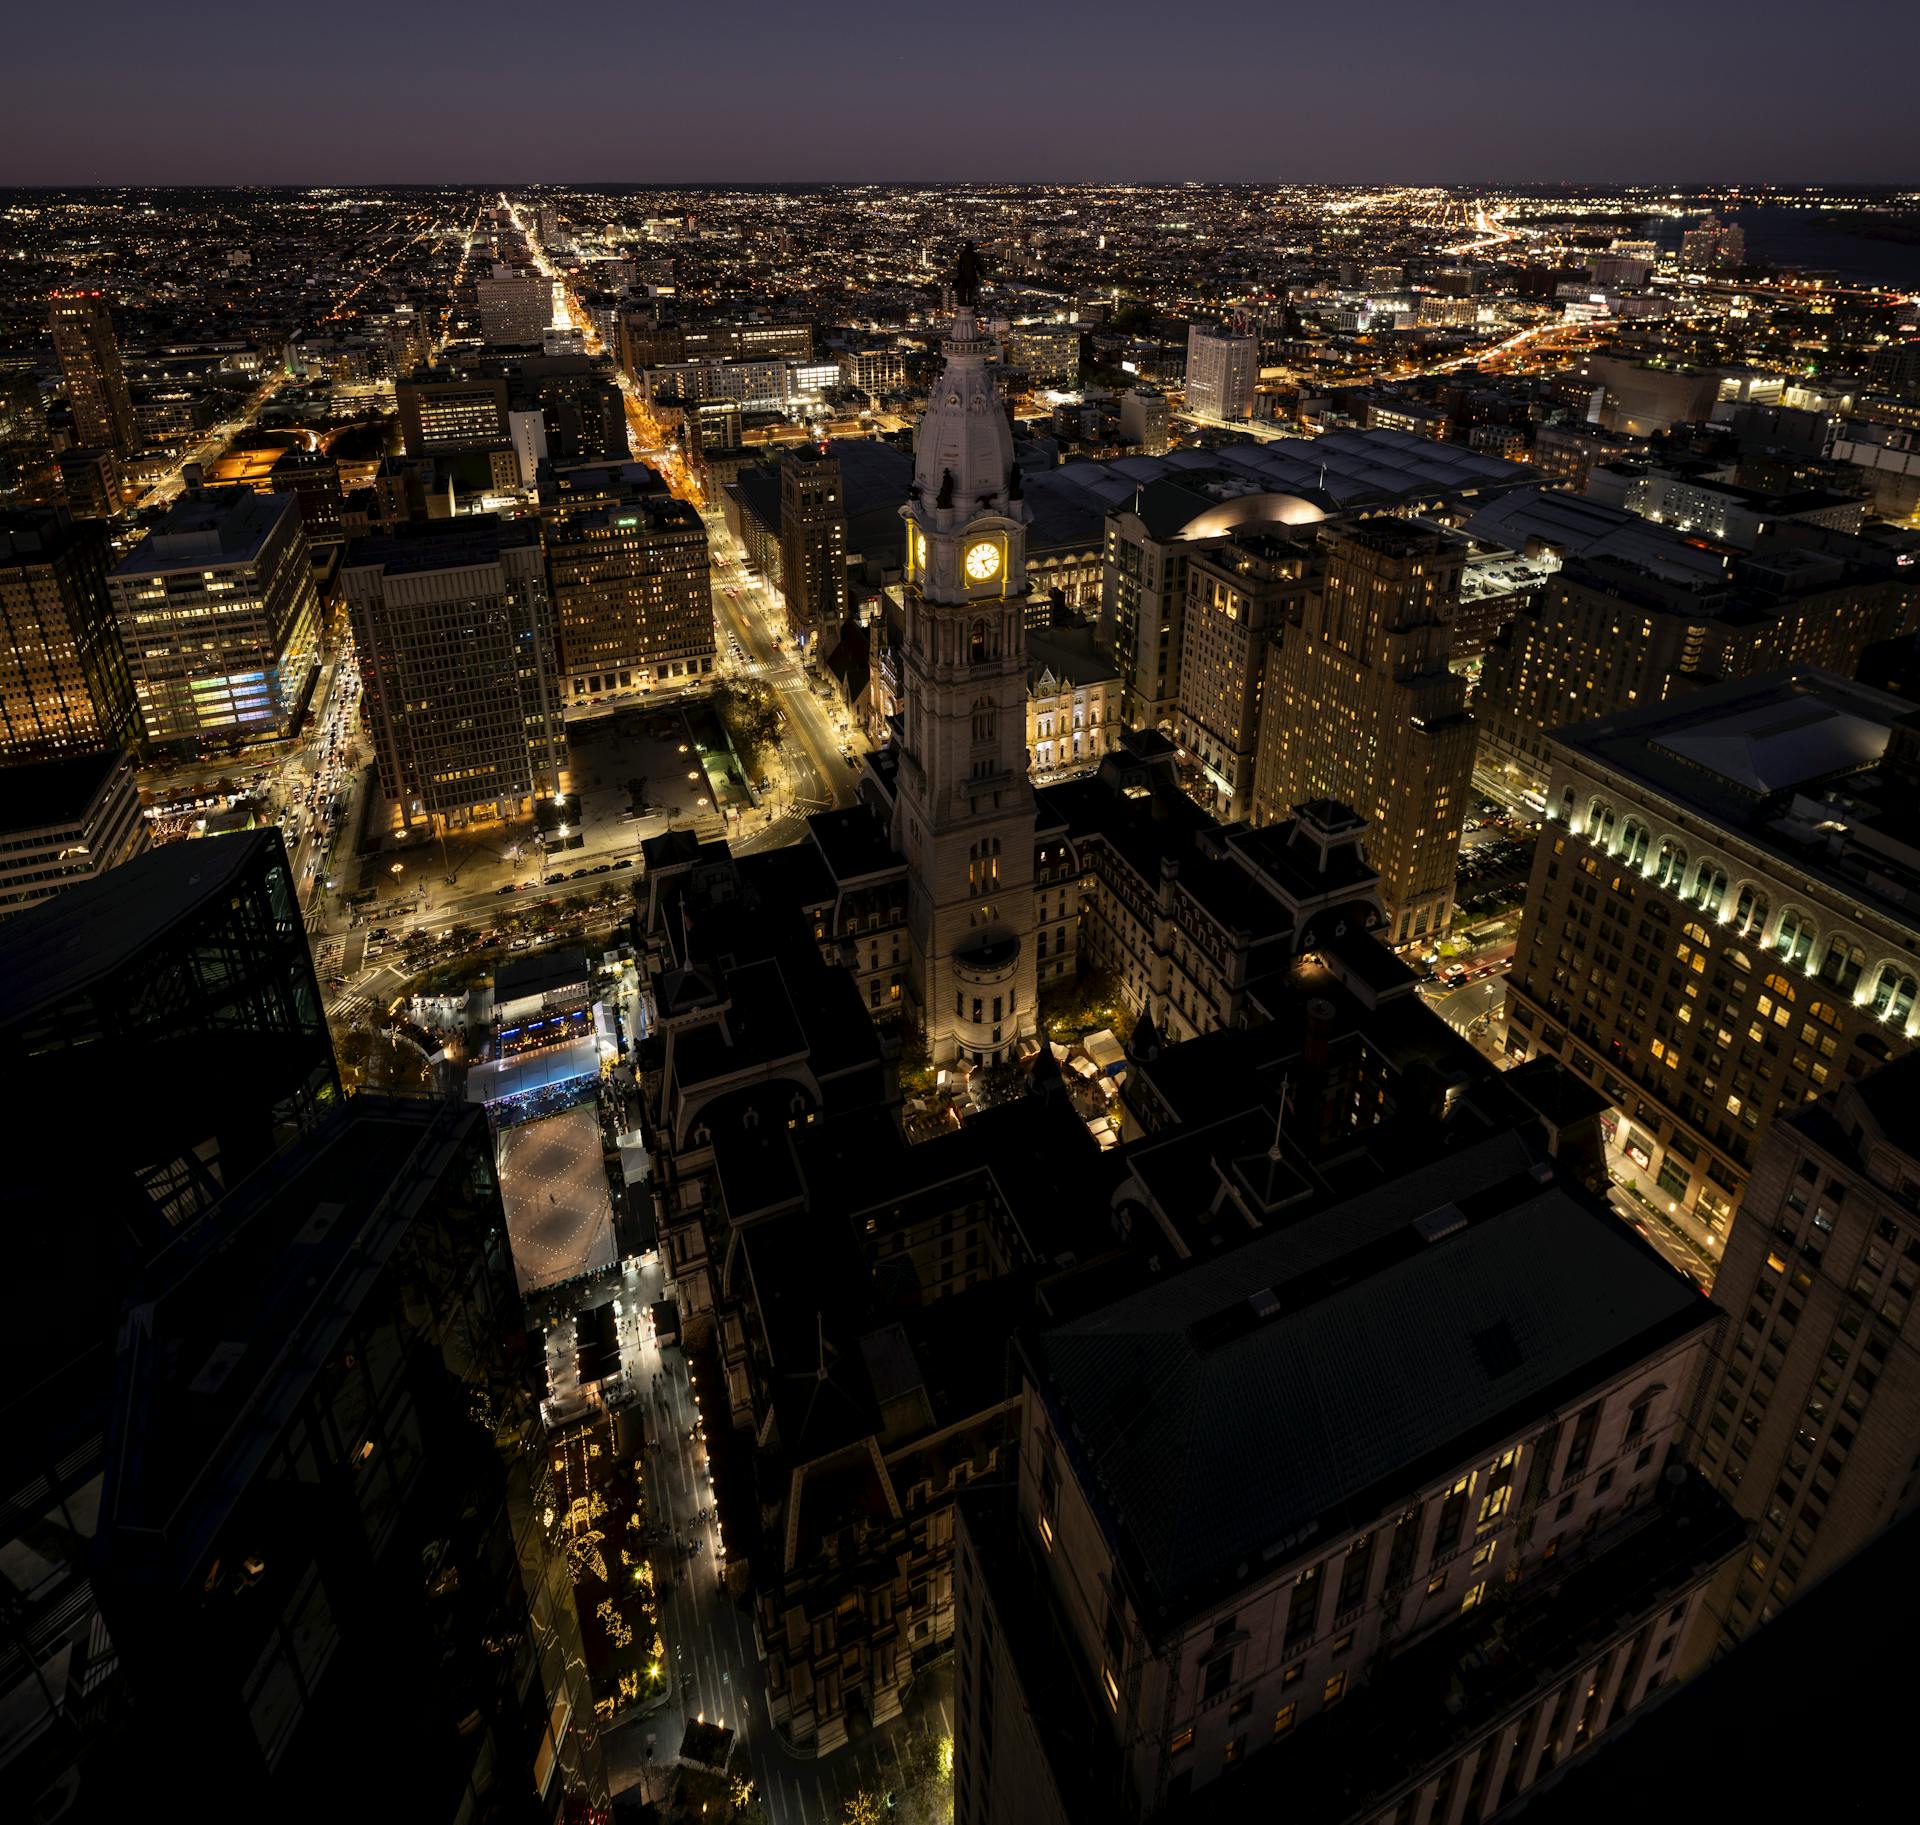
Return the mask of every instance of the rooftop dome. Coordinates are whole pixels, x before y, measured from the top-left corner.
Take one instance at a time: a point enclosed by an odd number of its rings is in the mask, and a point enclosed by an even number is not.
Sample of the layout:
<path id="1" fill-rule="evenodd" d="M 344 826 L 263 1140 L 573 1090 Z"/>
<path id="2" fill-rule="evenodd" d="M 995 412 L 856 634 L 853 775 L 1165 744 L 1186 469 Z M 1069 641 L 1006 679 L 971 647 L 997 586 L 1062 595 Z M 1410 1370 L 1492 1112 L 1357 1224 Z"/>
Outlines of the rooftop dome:
<path id="1" fill-rule="evenodd" d="M 1324 520 L 1327 516 L 1323 509 L 1296 494 L 1266 491 L 1239 496 L 1200 513 L 1183 528 L 1177 537 L 1184 541 L 1213 538 L 1252 526 L 1271 525 L 1306 525 Z"/>

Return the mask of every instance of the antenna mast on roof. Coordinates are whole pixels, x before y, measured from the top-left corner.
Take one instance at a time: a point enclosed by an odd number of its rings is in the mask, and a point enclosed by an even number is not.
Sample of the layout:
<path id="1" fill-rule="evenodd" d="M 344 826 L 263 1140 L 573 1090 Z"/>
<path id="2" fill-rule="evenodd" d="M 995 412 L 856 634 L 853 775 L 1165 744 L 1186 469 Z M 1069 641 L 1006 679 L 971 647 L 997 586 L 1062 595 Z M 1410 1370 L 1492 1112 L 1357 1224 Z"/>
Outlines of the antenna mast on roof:
<path id="1" fill-rule="evenodd" d="M 1268 1152 L 1269 1161 L 1276 1164 L 1281 1160 L 1281 1140 L 1291 1075 L 1283 1075 L 1277 1111 L 1273 1141 Z"/>

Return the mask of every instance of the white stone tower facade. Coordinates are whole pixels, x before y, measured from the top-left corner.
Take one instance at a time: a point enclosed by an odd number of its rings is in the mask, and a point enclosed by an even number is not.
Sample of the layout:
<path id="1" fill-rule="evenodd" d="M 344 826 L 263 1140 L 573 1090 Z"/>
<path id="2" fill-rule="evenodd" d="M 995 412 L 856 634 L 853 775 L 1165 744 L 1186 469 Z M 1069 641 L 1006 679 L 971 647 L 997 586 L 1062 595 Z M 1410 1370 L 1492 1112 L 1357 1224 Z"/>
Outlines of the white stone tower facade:
<path id="1" fill-rule="evenodd" d="M 909 924 L 914 984 L 935 1064 L 994 1064 L 1012 1059 L 1019 1039 L 1037 1031 L 1033 885 L 1035 812 L 1026 752 L 1025 532 L 1028 515 L 1014 470 L 1010 425 L 987 367 L 995 348 L 977 323 L 978 269 L 970 246 L 962 250 L 955 283 L 956 310 L 942 372 L 919 430 L 912 497 L 902 511 L 908 527 L 903 734 L 893 837 L 909 864 Z"/>

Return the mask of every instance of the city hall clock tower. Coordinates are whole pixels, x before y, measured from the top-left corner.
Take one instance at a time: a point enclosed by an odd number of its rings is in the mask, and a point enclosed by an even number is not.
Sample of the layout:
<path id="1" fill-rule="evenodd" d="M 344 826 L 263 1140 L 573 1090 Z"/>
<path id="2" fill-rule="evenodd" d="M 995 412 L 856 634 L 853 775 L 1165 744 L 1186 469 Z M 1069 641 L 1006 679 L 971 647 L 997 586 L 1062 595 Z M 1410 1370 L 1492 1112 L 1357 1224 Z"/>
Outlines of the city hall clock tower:
<path id="1" fill-rule="evenodd" d="M 979 266 L 970 244 L 960 254 L 954 282 L 956 308 L 941 373 L 918 431 L 914 482 L 905 508 L 908 586 L 905 592 L 904 723 L 893 836 L 910 869 L 908 913 L 914 982 L 934 1063 L 989 1065 L 1013 1059 L 1018 1040 L 1037 1031 L 1033 890 L 1035 810 L 1026 749 L 1025 537 L 1028 514 L 1014 466 L 1010 424 L 988 369 L 995 347 L 978 326 Z"/>

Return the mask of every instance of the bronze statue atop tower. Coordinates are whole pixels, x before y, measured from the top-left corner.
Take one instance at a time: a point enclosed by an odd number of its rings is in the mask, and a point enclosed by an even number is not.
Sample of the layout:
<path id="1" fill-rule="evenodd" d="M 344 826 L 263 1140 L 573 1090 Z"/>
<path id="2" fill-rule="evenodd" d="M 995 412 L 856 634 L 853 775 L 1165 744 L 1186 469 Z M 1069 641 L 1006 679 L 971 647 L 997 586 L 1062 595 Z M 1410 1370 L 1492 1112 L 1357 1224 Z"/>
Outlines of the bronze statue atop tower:
<path id="1" fill-rule="evenodd" d="M 954 291 L 956 303 L 962 306 L 977 306 L 980 298 L 981 274 L 980 262 L 973 244 L 969 241 L 963 244 L 958 256 L 954 278 Z"/>

